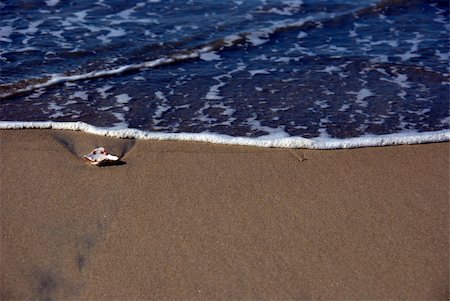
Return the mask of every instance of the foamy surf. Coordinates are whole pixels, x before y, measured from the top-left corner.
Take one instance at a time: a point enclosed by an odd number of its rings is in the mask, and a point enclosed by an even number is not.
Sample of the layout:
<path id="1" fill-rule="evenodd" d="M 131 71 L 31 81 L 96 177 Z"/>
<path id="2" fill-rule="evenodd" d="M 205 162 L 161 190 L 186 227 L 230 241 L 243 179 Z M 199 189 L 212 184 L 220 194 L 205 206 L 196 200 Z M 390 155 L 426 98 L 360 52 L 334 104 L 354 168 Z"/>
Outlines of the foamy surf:
<path id="1" fill-rule="evenodd" d="M 32 78 L 29 83 L 23 82 L 9 83 L 4 85 L 0 85 L 0 99 L 6 98 L 44 88 L 68 82 L 73 82 L 120 75 L 127 72 L 137 71 L 148 68 L 153 68 L 170 64 L 182 62 L 193 59 L 211 60 L 211 58 L 217 59 L 218 55 L 213 52 L 220 51 L 226 48 L 230 48 L 239 44 L 248 44 L 254 46 L 258 46 L 268 42 L 271 35 L 279 31 L 295 28 L 300 28 L 306 23 L 311 21 L 314 17 L 308 16 L 306 18 L 294 21 L 290 21 L 279 22 L 272 26 L 252 31 L 233 34 L 193 49 L 189 49 L 170 55 L 134 64 L 118 66 L 114 68 L 105 70 L 98 70 L 74 75 L 54 74 L 41 78 Z M 319 20 L 310 24 L 320 24 L 320 18 Z M 7 91 L 2 93 L 2 90 Z"/>
<path id="2" fill-rule="evenodd" d="M 106 130 L 114 136 L 143 137 L 235 144 L 292 147 L 340 148 L 413 142 L 415 133 L 436 133 L 449 129 L 448 32 L 448 7 L 443 1 L 409 1 L 349 0 L 338 4 L 333 1 L 232 1 L 226 2 L 204 1 L 145 2 L 132 0 L 122 5 L 105 5 L 101 2 L 81 0 L 69 5 L 51 0 L 45 8 L 38 6 L 23 7 L 13 1 L 6 1 L 2 8 L 3 17 L 0 21 L 0 39 L 5 46 L 0 51 L 0 92 L 1 122 L 33 122 L 38 120 L 67 124 L 81 121 L 97 127 L 94 131 Z M 426 138 L 419 136 L 420 143 Z"/>
<path id="3" fill-rule="evenodd" d="M 143 131 L 136 129 L 124 128 L 120 129 L 114 128 L 104 128 L 98 127 L 82 122 L 22 122 L 14 121 L 8 122 L 0 121 L 0 129 L 55 129 L 62 130 L 81 131 L 86 133 L 116 138 L 121 138 L 151 140 L 182 141 L 203 142 L 218 144 L 248 146 L 260 147 L 320 149 L 322 150 L 331 149 L 343 149 L 368 147 L 418 144 L 438 142 L 446 142 L 450 141 L 450 130 L 445 130 L 430 132 L 407 132 L 383 135 L 367 135 L 360 137 L 341 139 L 329 138 L 322 136 L 315 138 L 309 139 L 301 137 L 290 137 L 286 134 L 281 132 L 255 138 L 243 137 L 235 137 L 227 135 L 210 133 L 206 132 L 200 133 L 167 133 Z"/>

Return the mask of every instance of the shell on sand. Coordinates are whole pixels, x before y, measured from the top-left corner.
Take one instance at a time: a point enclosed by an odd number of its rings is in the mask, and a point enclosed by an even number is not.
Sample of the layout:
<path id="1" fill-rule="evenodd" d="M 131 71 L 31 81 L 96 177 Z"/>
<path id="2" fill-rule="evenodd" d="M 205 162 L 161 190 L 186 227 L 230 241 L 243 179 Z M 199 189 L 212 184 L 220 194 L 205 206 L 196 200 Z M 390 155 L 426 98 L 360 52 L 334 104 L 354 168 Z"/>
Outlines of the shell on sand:
<path id="1" fill-rule="evenodd" d="M 93 151 L 86 155 L 84 157 L 85 160 L 92 165 L 98 165 L 107 163 L 111 161 L 118 161 L 119 157 L 108 153 L 105 148 L 101 147 L 94 149 Z"/>

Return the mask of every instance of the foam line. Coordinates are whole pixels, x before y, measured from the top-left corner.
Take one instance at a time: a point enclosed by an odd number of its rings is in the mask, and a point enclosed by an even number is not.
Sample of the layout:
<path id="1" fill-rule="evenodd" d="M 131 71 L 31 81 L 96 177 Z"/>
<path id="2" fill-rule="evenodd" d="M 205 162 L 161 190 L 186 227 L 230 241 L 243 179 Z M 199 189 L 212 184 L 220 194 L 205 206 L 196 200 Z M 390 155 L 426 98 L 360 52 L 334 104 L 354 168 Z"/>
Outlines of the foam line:
<path id="1" fill-rule="evenodd" d="M 310 139 L 299 137 L 290 137 L 277 135 L 268 135 L 256 138 L 240 137 L 236 137 L 220 134 L 206 132 L 200 133 L 169 133 L 151 132 L 134 129 L 126 129 L 104 128 L 96 127 L 83 122 L 31 122 L 9 121 L 0 121 L 0 129 L 54 129 L 80 131 L 92 134 L 100 135 L 117 138 L 129 138 L 149 140 L 166 140 L 187 141 L 206 142 L 218 144 L 239 145 L 261 147 L 294 148 L 321 149 L 340 149 L 394 145 L 415 144 L 450 141 L 450 130 L 444 130 L 432 132 L 414 132 L 380 135 L 368 135 L 361 137 L 342 139 L 329 138 L 321 137 Z"/>
<path id="2" fill-rule="evenodd" d="M 108 70 L 94 71 L 82 74 L 66 76 L 55 74 L 48 80 L 44 82 L 28 86 L 24 88 L 16 90 L 12 92 L 3 94 L 0 95 L 1 98 L 7 98 L 14 95 L 32 91 L 41 88 L 52 86 L 60 83 L 69 82 L 103 77 L 116 75 L 131 71 L 139 70 L 145 68 L 153 68 L 158 66 L 170 64 L 175 62 L 198 58 L 202 53 L 210 51 L 210 47 L 205 47 L 187 54 L 177 54 L 170 57 L 165 57 L 137 64 L 126 65 Z"/>

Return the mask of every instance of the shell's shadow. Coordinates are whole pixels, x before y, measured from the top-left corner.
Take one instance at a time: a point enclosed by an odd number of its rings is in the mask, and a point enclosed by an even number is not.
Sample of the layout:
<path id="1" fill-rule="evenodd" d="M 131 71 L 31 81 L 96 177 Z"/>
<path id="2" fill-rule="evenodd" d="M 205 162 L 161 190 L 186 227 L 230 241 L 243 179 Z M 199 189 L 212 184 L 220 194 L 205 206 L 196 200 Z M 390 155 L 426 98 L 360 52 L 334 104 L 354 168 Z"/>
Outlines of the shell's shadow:
<path id="1" fill-rule="evenodd" d="M 121 160 L 120 158 L 119 160 L 115 161 L 110 161 L 102 162 L 94 166 L 100 167 L 117 166 L 125 165 L 126 163 L 126 162 Z"/>

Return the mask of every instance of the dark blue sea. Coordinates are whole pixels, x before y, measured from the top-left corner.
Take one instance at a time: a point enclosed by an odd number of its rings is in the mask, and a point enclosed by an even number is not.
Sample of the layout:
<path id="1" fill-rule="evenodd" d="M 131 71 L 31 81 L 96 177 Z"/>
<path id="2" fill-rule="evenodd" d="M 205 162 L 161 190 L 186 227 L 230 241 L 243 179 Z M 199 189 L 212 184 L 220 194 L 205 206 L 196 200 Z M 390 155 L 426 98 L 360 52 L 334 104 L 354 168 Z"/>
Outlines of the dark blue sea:
<path id="1" fill-rule="evenodd" d="M 447 1 L 359 0 L 328 1 L 312 0 L 252 0 L 230 1 L 202 0 L 130 0 L 126 1 L 104 0 L 48 0 L 0 1 L 0 119 L 3 125 L 13 122 L 83 122 L 100 129 L 134 129 L 154 133 L 205 133 L 249 138 L 266 137 L 300 137 L 310 139 L 346 139 L 358 137 L 374 137 L 382 135 L 449 131 L 449 78 L 449 5 Z"/>

